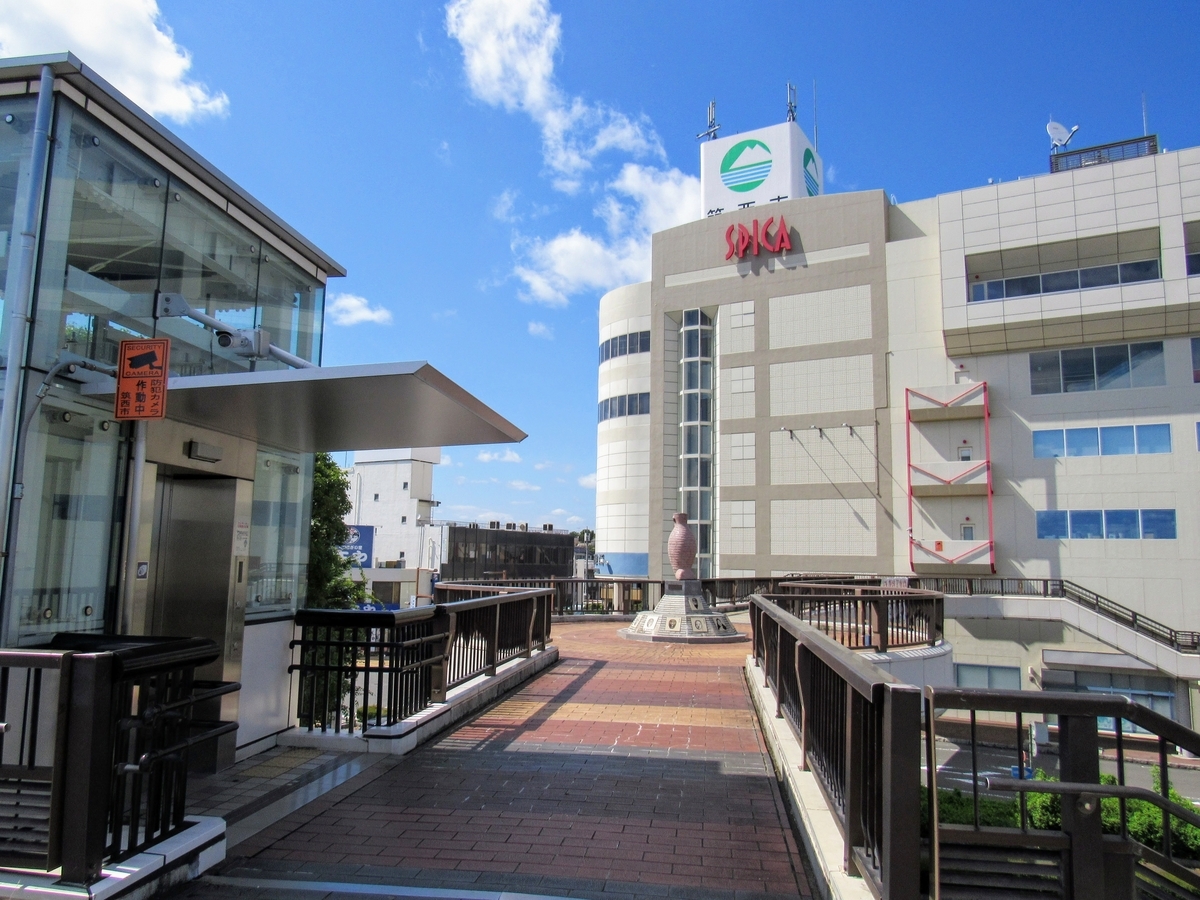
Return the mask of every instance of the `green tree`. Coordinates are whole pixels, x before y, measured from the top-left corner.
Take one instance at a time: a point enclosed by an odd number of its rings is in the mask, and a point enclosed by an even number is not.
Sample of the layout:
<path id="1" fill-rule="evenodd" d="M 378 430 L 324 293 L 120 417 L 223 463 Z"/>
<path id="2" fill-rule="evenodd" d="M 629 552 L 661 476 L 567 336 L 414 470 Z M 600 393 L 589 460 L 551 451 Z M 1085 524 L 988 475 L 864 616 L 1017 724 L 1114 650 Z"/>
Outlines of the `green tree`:
<path id="1" fill-rule="evenodd" d="M 308 573 L 307 608 L 349 609 L 368 599 L 364 581 L 355 581 L 350 575 L 351 561 L 342 557 L 339 548 L 349 539 L 349 528 L 343 520 L 353 507 L 349 498 L 350 480 L 329 453 L 318 453 L 315 457 Z"/>

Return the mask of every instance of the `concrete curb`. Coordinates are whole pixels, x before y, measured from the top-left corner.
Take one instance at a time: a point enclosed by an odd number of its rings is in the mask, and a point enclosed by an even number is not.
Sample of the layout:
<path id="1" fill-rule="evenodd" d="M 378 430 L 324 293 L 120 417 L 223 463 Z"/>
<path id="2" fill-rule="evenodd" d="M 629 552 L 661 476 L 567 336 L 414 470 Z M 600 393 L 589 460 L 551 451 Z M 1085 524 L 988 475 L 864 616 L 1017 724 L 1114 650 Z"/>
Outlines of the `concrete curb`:
<path id="1" fill-rule="evenodd" d="M 481 676 L 449 692 L 446 703 L 431 705 L 417 714 L 391 727 L 369 729 L 366 736 L 301 731 L 297 727 L 278 735 L 278 746 L 311 748 L 325 750 L 333 749 L 395 755 L 405 755 L 471 715 L 481 710 L 558 661 L 559 653 L 557 646 L 551 645 L 542 651 L 534 651 L 530 658 L 514 660 L 500 666 L 495 676 Z"/>
<path id="2" fill-rule="evenodd" d="M 814 868 L 814 882 L 823 900 L 875 900 L 863 878 L 849 876 L 843 868 L 844 842 L 834 817 L 812 773 L 801 769 L 802 757 L 800 745 L 786 720 L 775 716 L 776 701 L 769 688 L 763 686 L 763 673 L 749 654 L 745 662 L 744 675 L 775 771 L 790 809 L 801 826 L 800 831 L 809 859 Z"/>

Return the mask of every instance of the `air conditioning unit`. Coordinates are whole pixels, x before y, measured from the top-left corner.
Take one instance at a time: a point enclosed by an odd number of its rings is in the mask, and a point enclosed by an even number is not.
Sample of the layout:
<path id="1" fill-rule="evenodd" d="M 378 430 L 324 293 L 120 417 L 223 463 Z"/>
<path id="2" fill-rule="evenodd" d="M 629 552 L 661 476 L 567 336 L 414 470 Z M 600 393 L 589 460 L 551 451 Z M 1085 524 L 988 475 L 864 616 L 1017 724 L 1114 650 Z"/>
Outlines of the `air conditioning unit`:
<path id="1" fill-rule="evenodd" d="M 509 522 L 505 524 L 505 530 L 514 531 L 516 530 L 516 523 Z"/>
<path id="2" fill-rule="evenodd" d="M 523 532 L 527 532 L 528 530 L 528 524 L 526 523 L 521 523 L 519 527 L 519 530 Z"/>
<path id="3" fill-rule="evenodd" d="M 551 523 L 543 523 L 542 528 L 543 532 L 554 532 L 554 525 Z"/>
<path id="4" fill-rule="evenodd" d="M 496 530 L 500 528 L 500 521 L 490 521 L 488 525 L 488 529 Z"/>

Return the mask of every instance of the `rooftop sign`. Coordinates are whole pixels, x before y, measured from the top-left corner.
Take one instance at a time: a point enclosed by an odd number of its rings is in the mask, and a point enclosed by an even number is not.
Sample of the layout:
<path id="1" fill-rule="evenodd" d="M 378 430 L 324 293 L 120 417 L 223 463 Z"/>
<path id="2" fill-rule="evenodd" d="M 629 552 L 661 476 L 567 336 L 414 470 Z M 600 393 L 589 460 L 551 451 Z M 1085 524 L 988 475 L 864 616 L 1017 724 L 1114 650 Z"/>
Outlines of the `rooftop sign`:
<path id="1" fill-rule="evenodd" d="M 784 200 L 817 195 L 823 193 L 823 165 L 814 148 L 794 121 L 738 135 L 705 142 L 701 144 L 701 170 L 702 216 L 706 217 L 741 208 L 761 206 Z"/>

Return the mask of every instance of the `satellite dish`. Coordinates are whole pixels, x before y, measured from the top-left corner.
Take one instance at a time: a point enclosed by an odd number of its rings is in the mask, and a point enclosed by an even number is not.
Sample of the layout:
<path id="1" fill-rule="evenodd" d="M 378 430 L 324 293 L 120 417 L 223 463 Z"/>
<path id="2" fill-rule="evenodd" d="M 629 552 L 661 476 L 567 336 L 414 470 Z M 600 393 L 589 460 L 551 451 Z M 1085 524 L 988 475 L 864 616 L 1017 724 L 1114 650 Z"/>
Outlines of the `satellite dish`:
<path id="1" fill-rule="evenodd" d="M 1074 133 L 1078 130 L 1079 126 L 1074 126 L 1068 130 L 1064 125 L 1055 121 L 1051 118 L 1046 128 L 1047 132 L 1052 142 L 1051 152 L 1053 153 L 1067 145 Z"/>

